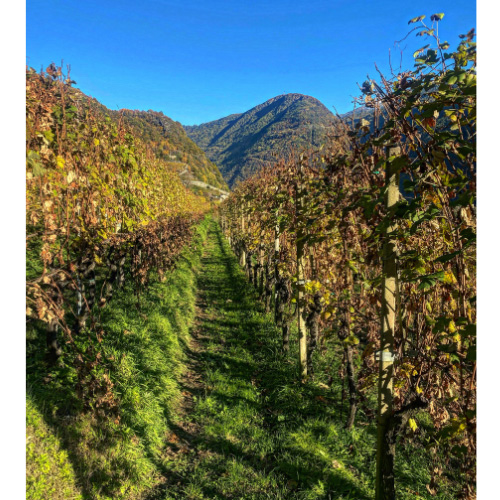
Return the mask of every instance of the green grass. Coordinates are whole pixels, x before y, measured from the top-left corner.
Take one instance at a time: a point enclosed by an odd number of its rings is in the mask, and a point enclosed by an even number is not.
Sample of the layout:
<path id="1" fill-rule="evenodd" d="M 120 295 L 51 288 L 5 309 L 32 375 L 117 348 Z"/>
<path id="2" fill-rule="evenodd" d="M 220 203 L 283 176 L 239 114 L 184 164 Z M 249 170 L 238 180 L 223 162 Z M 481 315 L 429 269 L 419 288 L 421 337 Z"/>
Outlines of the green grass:
<path id="1" fill-rule="evenodd" d="M 326 385 L 330 373 L 336 381 L 340 358 L 333 345 L 324 358 L 316 359 L 316 377 L 305 384 L 298 384 L 295 338 L 289 356 L 282 356 L 279 336 L 270 315 L 266 315 L 218 229 L 214 226 L 209 236 L 209 243 L 198 280 L 199 293 L 206 307 L 200 319 L 200 350 L 194 353 L 205 386 L 196 393 L 196 404 L 188 417 L 195 431 L 188 433 L 181 426 L 176 431 L 189 446 L 187 452 L 175 454 L 166 464 L 169 481 L 158 498 L 326 499 L 372 499 L 375 470 L 375 425 L 360 412 L 356 426 L 350 431 L 343 429 L 348 404 L 342 405 L 340 384 L 334 381 L 329 389 Z M 430 459 L 424 448 L 413 443 L 410 447 L 400 447 L 396 469 L 398 499 L 429 498 L 456 499 L 454 488 L 443 484 L 436 498 L 427 493 L 426 486 L 430 480 L 428 469 Z"/>
<path id="2" fill-rule="evenodd" d="M 110 499 L 139 498 L 163 479 L 161 459 L 171 419 L 177 408 L 181 395 L 180 381 L 185 367 L 185 347 L 195 312 L 196 276 L 207 232 L 208 219 L 199 226 L 191 248 L 185 250 L 176 267 L 164 283 L 156 282 L 141 298 L 140 309 L 132 289 L 127 287 L 115 295 L 109 307 L 102 312 L 103 328 L 106 333 L 102 345 L 103 354 L 115 360 L 100 371 L 100 376 L 108 375 L 114 384 L 113 394 L 119 402 L 121 421 L 117 424 L 113 420 L 97 419 L 89 412 L 84 412 L 75 393 L 76 377 L 70 352 L 66 352 L 62 363 L 52 367 L 45 360 L 44 331 L 29 323 L 27 330 L 27 399 L 28 437 L 43 433 L 45 439 L 37 439 L 36 444 L 29 449 L 27 460 L 28 498 L 72 498 L 62 495 L 58 497 L 48 493 L 56 480 L 65 488 L 74 488 L 86 498 Z M 44 467 L 39 466 L 50 454 L 55 455 Z"/>
<path id="3" fill-rule="evenodd" d="M 29 433 L 43 432 L 28 454 L 29 498 L 73 498 L 48 494 L 56 483 L 62 491 L 74 492 L 74 498 L 156 499 L 372 499 L 375 470 L 375 425 L 360 410 L 354 429 L 343 429 L 347 408 L 337 374 L 341 359 L 339 347 L 332 338 L 324 356 L 315 358 L 316 376 L 304 384 L 298 383 L 296 339 L 291 342 L 291 352 L 285 357 L 280 350 L 280 336 L 270 316 L 265 314 L 214 220 L 207 220 L 200 226 L 195 245 L 186 251 L 165 283 L 155 283 L 142 299 L 139 311 L 131 288 L 118 293 L 103 317 L 106 334 L 102 349 L 115 360 L 107 370 L 120 404 L 121 423 L 99 420 L 82 411 L 74 392 L 74 372 L 69 364 L 49 369 L 42 359 L 41 341 L 32 328 L 28 344 L 28 405 Z M 435 498 L 427 493 L 431 458 L 419 441 L 406 439 L 398 448 L 396 471 L 398 499 L 431 498 L 450 500 L 457 498 L 458 477 L 442 480 Z M 421 419 L 420 432 L 425 432 L 425 418 Z M 440 464 L 444 457 L 434 457 Z"/>
<path id="4" fill-rule="evenodd" d="M 72 464 L 58 437 L 45 422 L 41 414 L 33 404 L 31 400 L 27 401 L 27 436 L 26 451 L 27 473 L 27 500 L 66 499 L 82 499 L 77 483 Z"/>

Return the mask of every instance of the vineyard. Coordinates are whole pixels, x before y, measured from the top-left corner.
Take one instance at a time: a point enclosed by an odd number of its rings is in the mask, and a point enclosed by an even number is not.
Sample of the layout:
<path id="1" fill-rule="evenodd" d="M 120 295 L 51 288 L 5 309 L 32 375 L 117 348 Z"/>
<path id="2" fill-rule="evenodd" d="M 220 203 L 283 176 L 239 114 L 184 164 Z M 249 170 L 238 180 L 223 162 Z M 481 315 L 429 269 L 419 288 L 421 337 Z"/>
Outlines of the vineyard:
<path id="1" fill-rule="evenodd" d="M 199 226 L 209 206 L 205 198 L 194 195 L 152 150 L 131 133 L 119 116 L 117 121 L 104 114 L 100 106 L 71 87 L 72 80 L 52 64 L 42 75 L 29 69 L 27 76 L 27 268 L 28 409 L 28 421 L 42 421 L 36 402 L 42 405 L 47 421 L 70 442 L 85 449 L 84 436 L 88 438 L 87 447 L 95 449 L 102 433 L 107 434 L 111 452 L 133 478 L 143 466 L 142 478 L 152 471 L 144 463 L 133 464 L 139 455 L 125 430 L 131 427 L 119 424 L 128 411 L 139 422 L 149 441 L 147 449 L 158 447 L 158 430 L 151 422 L 158 423 L 161 413 L 160 402 L 174 400 L 179 388 L 173 386 L 171 395 L 164 383 L 174 385 L 172 370 L 180 370 L 178 362 L 154 358 L 154 349 L 163 349 L 168 357 L 179 358 L 181 336 L 167 320 L 156 319 L 164 301 L 157 288 L 176 267 L 177 286 L 187 286 L 184 291 L 175 291 L 171 299 L 186 316 L 184 331 L 187 327 L 191 304 L 178 298 L 189 291 L 192 275 L 179 260 L 186 247 L 192 248 L 189 259 L 195 259 L 201 240 Z M 30 498 L 66 498 L 65 493 L 39 477 L 41 464 L 36 463 Z M 164 375 L 158 380 L 144 381 L 138 355 L 150 356 L 149 365 Z M 122 337 L 126 331 L 123 322 L 130 328 L 130 321 L 143 337 L 139 352 Z M 151 421 L 145 432 L 135 409 L 138 403 L 148 406 L 148 413 L 139 417 Z M 139 397 L 139 385 L 129 384 L 132 374 L 149 389 Z M 98 453 L 92 466 L 100 469 L 103 456 Z M 149 329 L 143 325 L 147 313 L 152 315 Z M 114 476 L 114 484 L 123 487 L 123 482 Z M 33 460 L 46 460 L 44 453 Z M 28 462 L 34 450 L 28 447 Z M 89 491 L 97 490 L 94 480 Z M 102 473 L 98 481 L 106 483 Z M 108 316 L 118 314 L 113 322 Z M 65 419 L 74 419 L 69 426 Z M 87 415 L 83 420 L 75 415 Z"/>
<path id="2" fill-rule="evenodd" d="M 170 159 L 196 157 L 195 169 L 218 186 L 226 187 L 216 167 L 192 144 L 183 153 L 184 135 L 175 127 L 175 140 L 166 140 L 158 131 L 175 123 L 162 114 L 129 111 L 106 113 L 106 108 L 76 89 L 69 73 L 51 63 L 43 72 L 26 71 L 26 238 L 27 394 L 28 404 L 27 499 L 291 498 L 298 499 L 475 499 L 476 460 L 476 50 L 474 29 L 462 36 L 455 51 L 435 33 L 443 14 L 434 14 L 429 27 L 421 16 L 410 21 L 430 43 L 415 53 L 415 69 L 364 81 L 357 104 L 372 121 L 336 118 L 321 148 L 276 150 L 275 162 L 238 184 L 222 203 L 215 203 L 185 186 Z"/>
<path id="3" fill-rule="evenodd" d="M 358 122 L 354 130 L 341 120 L 330 142 L 322 149 L 294 154 L 240 185 L 221 208 L 221 219 L 226 236 L 269 311 L 274 296 L 274 320 L 281 329 L 283 351 L 289 351 L 292 321 L 297 320 L 298 362 L 301 379 L 314 376 L 314 359 L 328 350 L 342 345 L 340 376 L 347 380 L 349 409 L 345 424 L 347 429 L 354 427 L 358 410 L 377 417 L 377 463 L 376 498 L 395 498 L 394 458 L 398 439 L 408 427 L 432 454 L 446 449 L 447 464 L 461 464 L 461 470 L 474 482 L 475 442 L 475 178 L 475 46 L 472 32 L 464 37 L 455 53 L 443 53 L 449 46 L 436 39 L 437 47 L 416 53 L 416 70 L 378 81 L 366 81 L 362 88 L 364 104 L 386 123 L 372 132 L 366 119 Z M 423 409 L 432 421 L 432 430 L 421 434 L 417 419 Z M 431 462 L 432 480 L 427 490 L 435 495 L 434 484 L 442 470 Z M 431 29 L 424 25 L 431 39 Z"/>

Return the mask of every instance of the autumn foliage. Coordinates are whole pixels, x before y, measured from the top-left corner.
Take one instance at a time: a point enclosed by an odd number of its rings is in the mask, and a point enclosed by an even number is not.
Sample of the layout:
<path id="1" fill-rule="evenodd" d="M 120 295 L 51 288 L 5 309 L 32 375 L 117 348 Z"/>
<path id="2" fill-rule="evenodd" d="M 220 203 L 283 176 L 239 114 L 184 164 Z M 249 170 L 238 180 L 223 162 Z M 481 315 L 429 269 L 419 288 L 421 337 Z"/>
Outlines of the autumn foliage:
<path id="1" fill-rule="evenodd" d="M 418 438 L 417 410 L 428 412 L 434 431 L 424 439 L 432 457 L 438 451 L 447 457 L 446 462 L 469 476 L 469 486 L 462 492 L 465 499 L 474 495 L 476 436 L 475 432 L 476 378 L 476 282 L 475 278 L 476 190 L 476 87 L 474 31 L 462 36 L 456 52 L 446 53 L 449 43 L 440 41 L 423 22 L 423 16 L 410 22 L 419 22 L 435 47 L 417 50 L 414 70 L 365 82 L 361 89 L 363 106 L 373 110 L 374 126 L 362 119 L 353 127 L 339 119 L 334 132 L 323 149 L 294 154 L 239 185 L 220 211 L 223 227 L 236 252 L 246 251 L 247 261 L 277 271 L 264 274 L 275 286 L 276 307 L 289 311 L 286 321 L 279 315 L 279 326 L 288 329 L 301 289 L 304 293 L 303 303 L 309 323 L 309 359 L 315 350 L 323 351 L 336 336 L 344 347 L 344 374 L 349 380 L 351 410 L 347 426 L 352 425 L 357 407 L 362 406 L 366 414 L 375 416 L 376 409 L 368 396 L 375 391 L 378 374 L 377 352 L 380 344 L 382 249 L 385 236 L 395 240 L 398 273 L 393 383 L 392 433 L 386 441 L 394 448 L 398 434 L 408 427 Z M 389 212 L 384 204 L 386 169 L 398 173 L 400 199 Z M 296 251 L 298 238 L 303 238 L 306 253 L 305 282 L 297 282 Z M 430 494 L 435 494 L 434 478 L 443 472 L 431 462 Z M 277 236 L 280 252 L 274 252 Z M 280 294 L 283 287 L 294 293 Z M 297 196 L 303 197 L 298 211 Z M 390 153 L 399 147 L 397 156 Z"/>
<path id="2" fill-rule="evenodd" d="M 63 344 L 73 349 L 77 359 L 78 389 L 83 399 L 102 408 L 115 406 L 108 377 L 94 377 L 93 370 L 103 361 L 99 348 L 100 341 L 105 333 L 99 325 L 99 311 L 110 303 L 114 291 L 131 279 L 138 295 L 151 278 L 161 279 L 174 264 L 184 245 L 189 242 L 193 225 L 209 207 L 204 199 L 196 196 L 185 188 L 177 175 L 142 142 L 131 134 L 121 119 L 108 117 L 99 105 L 70 86 L 74 82 L 52 63 L 41 75 L 30 69 L 26 72 L 26 126 L 27 184 L 26 209 L 28 270 L 27 275 L 27 320 L 45 326 L 50 357 L 55 358 L 61 356 Z M 76 339 L 89 339 L 84 344 Z"/>

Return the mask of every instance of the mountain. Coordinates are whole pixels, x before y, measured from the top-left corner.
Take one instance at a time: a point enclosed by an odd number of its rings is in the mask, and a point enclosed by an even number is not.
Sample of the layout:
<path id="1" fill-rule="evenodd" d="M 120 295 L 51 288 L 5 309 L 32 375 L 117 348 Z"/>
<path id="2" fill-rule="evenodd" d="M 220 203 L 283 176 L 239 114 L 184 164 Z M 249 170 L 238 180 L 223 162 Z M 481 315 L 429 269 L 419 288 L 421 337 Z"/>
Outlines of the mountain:
<path id="1" fill-rule="evenodd" d="M 374 112 L 373 108 L 369 108 L 362 106 L 341 115 L 341 119 L 354 128 L 357 123 L 362 119 L 366 120 L 370 123 L 370 127 L 374 127 Z"/>
<path id="2" fill-rule="evenodd" d="M 86 95 L 79 89 L 72 87 L 67 90 L 87 102 L 105 116 L 108 116 L 116 122 L 123 121 L 132 131 L 134 136 L 137 136 L 148 144 L 158 158 L 165 162 L 167 167 L 177 172 L 184 184 L 197 194 L 201 194 L 210 199 L 221 199 L 229 194 L 228 187 L 216 165 L 212 163 L 202 149 L 193 142 L 187 135 L 182 125 L 160 112 L 123 109 L 119 110 L 110 110 L 96 99 Z"/>
<path id="3" fill-rule="evenodd" d="M 318 100 L 310 96 L 295 93 L 277 96 L 241 114 L 233 114 L 221 119 L 195 126 L 184 126 L 188 136 L 204 151 L 210 159 L 218 165 L 226 182 L 231 188 L 239 181 L 247 178 L 261 168 L 275 162 L 276 156 L 287 152 L 292 147 L 320 146 L 336 117 Z"/>
<path id="4" fill-rule="evenodd" d="M 122 116 L 127 123 L 134 128 L 141 139 L 149 143 L 156 155 L 163 160 L 173 169 L 177 170 L 185 183 L 195 186 L 199 189 L 203 183 L 214 188 L 214 193 L 218 190 L 227 191 L 228 187 L 219 170 L 207 157 L 203 150 L 190 139 L 180 123 L 174 121 L 161 112 L 129 110 L 111 111 L 115 118 Z"/>

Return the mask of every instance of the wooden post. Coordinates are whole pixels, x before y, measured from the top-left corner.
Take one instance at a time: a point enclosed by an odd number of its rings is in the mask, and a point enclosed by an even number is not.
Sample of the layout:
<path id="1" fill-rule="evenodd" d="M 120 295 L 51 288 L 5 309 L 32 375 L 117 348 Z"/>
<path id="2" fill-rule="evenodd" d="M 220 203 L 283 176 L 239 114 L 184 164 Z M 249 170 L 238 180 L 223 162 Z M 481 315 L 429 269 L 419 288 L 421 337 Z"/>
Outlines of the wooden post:
<path id="1" fill-rule="evenodd" d="M 278 212 L 276 215 L 274 250 L 274 266 L 275 300 L 274 306 L 275 322 L 282 332 L 282 343 L 283 351 L 286 352 L 289 350 L 289 321 L 285 314 L 285 309 L 288 299 L 288 291 L 287 282 L 281 274 L 279 263 L 280 263 L 280 228 L 278 220 Z"/>
<path id="2" fill-rule="evenodd" d="M 252 284 L 253 276 L 253 252 L 246 252 L 246 270 L 248 279 Z M 247 217 L 246 231 L 249 235 L 250 233 L 250 227 L 251 221 L 250 210 L 251 206 L 250 202 L 247 202 L 247 208 L 248 212 Z"/>
<path id="3" fill-rule="evenodd" d="M 279 283 L 279 265 L 280 243 L 280 227 L 277 219 L 275 226 L 274 245 L 274 268 L 275 298 L 275 321 L 278 326 L 280 326 L 280 322 L 278 318 L 278 310 L 279 306 L 278 304 L 279 298 L 278 293 Z M 275 216 L 278 218 L 278 211 Z"/>
<path id="4" fill-rule="evenodd" d="M 344 334 L 347 339 L 351 334 L 351 316 L 350 307 L 354 285 L 352 271 L 348 265 L 350 258 L 350 254 L 347 243 L 347 227 L 351 224 L 356 223 L 352 220 L 344 219 L 342 222 L 344 230 L 342 234 L 343 250 L 343 258 L 345 266 L 345 287 L 348 292 L 345 304 L 343 304 L 344 314 L 345 330 Z M 356 387 L 353 357 L 353 348 L 351 344 L 347 343 L 344 348 L 346 363 L 346 369 L 349 392 L 349 410 L 345 428 L 350 429 L 354 423 L 357 408 L 356 403 Z"/>
<path id="5" fill-rule="evenodd" d="M 297 222 L 296 241 L 297 265 L 297 285 L 298 289 L 297 306 L 298 335 L 299 341 L 299 367 L 301 379 L 307 377 L 307 334 L 306 327 L 305 308 L 303 303 L 304 299 L 305 273 L 304 239 L 305 235 L 304 228 L 304 221 L 300 220 L 303 214 L 303 166 L 301 157 L 299 165 L 296 199 L 296 218 Z"/>
<path id="6" fill-rule="evenodd" d="M 280 249 L 280 226 L 278 221 L 279 213 L 277 210 L 276 214 L 276 218 L 274 240 L 274 310 L 275 322 L 277 326 L 281 326 L 281 322 L 278 317 L 279 301 L 279 296 L 280 276 L 279 271 Z"/>
<path id="7" fill-rule="evenodd" d="M 243 211 L 243 209 L 241 209 L 241 243 L 240 264 L 245 270 L 246 266 L 246 254 L 243 242 L 243 240 L 245 233 L 245 217 Z"/>
<path id="8" fill-rule="evenodd" d="M 378 407 L 376 495 L 376 500 L 391 500 L 395 499 L 394 478 L 394 454 L 389 450 L 388 441 L 388 426 L 393 408 L 393 387 L 394 341 L 396 310 L 396 300 L 398 291 L 397 274 L 396 240 L 390 233 L 395 230 L 395 225 L 391 225 L 385 230 L 382 257 L 383 262 L 380 347 L 379 356 Z M 389 214 L 399 199 L 399 171 L 395 171 L 391 163 L 387 162 L 386 173 L 386 206 Z M 397 156 L 401 153 L 399 146 L 388 146 L 387 151 L 387 157 Z"/>
<path id="9" fill-rule="evenodd" d="M 278 327 L 282 327 L 282 316 L 280 300 L 280 287 L 281 285 L 279 267 L 280 245 L 280 228 L 278 220 L 278 210 L 276 213 L 275 234 L 274 237 L 274 312 L 275 322 Z"/>
<path id="10" fill-rule="evenodd" d="M 265 288 L 265 284 L 264 282 L 265 278 L 264 257 L 264 247 L 262 243 L 259 248 L 259 271 L 260 277 L 258 286 L 258 290 L 261 300 L 263 297 Z"/>

